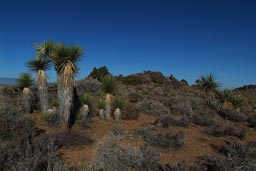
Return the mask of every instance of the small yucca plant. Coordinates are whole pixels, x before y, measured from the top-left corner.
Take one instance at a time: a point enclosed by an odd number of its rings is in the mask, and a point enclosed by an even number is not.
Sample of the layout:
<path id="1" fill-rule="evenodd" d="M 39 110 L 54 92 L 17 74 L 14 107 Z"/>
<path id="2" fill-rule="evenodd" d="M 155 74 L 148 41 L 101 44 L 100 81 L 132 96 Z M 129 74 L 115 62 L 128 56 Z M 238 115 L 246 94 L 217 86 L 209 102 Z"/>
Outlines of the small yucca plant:
<path id="1" fill-rule="evenodd" d="M 118 124 L 120 122 L 121 118 L 121 109 L 123 109 L 124 105 L 124 98 L 121 96 L 117 96 L 113 102 L 113 106 L 115 110 L 114 113 L 115 120 Z"/>
<path id="2" fill-rule="evenodd" d="M 27 88 L 33 84 L 34 80 L 31 74 L 26 72 L 22 72 L 21 74 L 20 72 L 19 78 L 17 80 L 18 85 L 23 88 Z"/>
<path id="3" fill-rule="evenodd" d="M 23 89 L 23 103 L 24 109 L 26 113 L 30 113 L 31 111 L 31 93 L 29 87 L 30 86 L 32 85 L 34 80 L 33 79 L 31 74 L 29 73 L 24 72 L 20 74 L 18 80 L 17 80 L 19 87 L 20 85 Z"/>
<path id="4" fill-rule="evenodd" d="M 237 110 L 243 105 L 244 101 L 244 97 L 242 95 L 238 94 L 234 94 L 230 101 L 232 103 L 234 111 L 235 110 Z"/>
<path id="5" fill-rule="evenodd" d="M 114 99 L 113 104 L 114 109 L 120 108 L 118 109 L 123 109 L 124 105 L 124 98 L 122 96 L 118 96 Z"/>
<path id="6" fill-rule="evenodd" d="M 106 105 L 103 99 L 100 99 L 97 104 L 97 108 L 99 109 L 99 116 L 101 119 L 105 119 L 105 110 L 104 112 L 105 108 L 105 104 Z"/>
<path id="7" fill-rule="evenodd" d="M 84 94 L 81 100 L 82 104 L 83 104 L 78 115 L 79 116 L 78 119 L 82 121 L 82 126 L 88 125 L 87 124 L 89 119 L 91 100 L 91 98 L 89 94 Z"/>
<path id="8" fill-rule="evenodd" d="M 84 105 L 85 104 L 90 105 L 91 103 L 91 96 L 88 94 L 84 94 L 81 100 L 82 104 Z"/>
<path id="9" fill-rule="evenodd" d="M 110 94 L 114 92 L 115 88 L 115 80 L 113 75 L 109 74 L 105 76 L 103 80 L 103 90 L 105 93 L 109 93 Z"/>
<path id="10" fill-rule="evenodd" d="M 215 91 L 215 97 L 217 100 L 219 104 L 219 108 L 218 110 L 219 112 L 226 109 L 230 106 L 230 102 L 233 96 L 232 92 L 230 90 L 226 89 L 222 91 Z"/>

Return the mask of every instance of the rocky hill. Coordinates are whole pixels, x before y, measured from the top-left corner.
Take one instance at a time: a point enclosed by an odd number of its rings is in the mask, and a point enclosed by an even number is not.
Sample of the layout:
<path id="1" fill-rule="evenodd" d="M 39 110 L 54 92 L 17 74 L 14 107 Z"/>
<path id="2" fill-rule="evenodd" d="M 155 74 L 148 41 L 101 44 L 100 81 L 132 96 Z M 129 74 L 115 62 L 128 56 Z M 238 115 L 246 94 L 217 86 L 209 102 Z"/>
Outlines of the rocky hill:
<path id="1" fill-rule="evenodd" d="M 113 96 L 122 96 L 125 101 L 121 114 L 122 120 L 117 124 L 113 118 L 108 121 L 100 119 L 96 103 L 106 95 L 102 90 L 103 83 L 93 78 L 76 81 L 77 94 L 81 100 L 86 93 L 91 98 L 90 111 L 90 117 L 86 125 L 77 120 L 69 133 L 61 132 L 58 126 L 58 117 L 54 115 L 46 119 L 42 118 L 39 113 L 38 94 L 35 86 L 31 86 L 32 94 L 32 103 L 33 113 L 25 115 L 22 105 L 22 90 L 18 87 L 4 87 L 2 93 L 2 102 L 9 105 L 2 106 L 0 128 L 1 138 L 0 157 L 0 169 L 7 170 L 13 166 L 18 170 L 28 167 L 32 169 L 53 170 L 169 170 L 254 170 L 256 166 L 256 145 L 255 141 L 256 137 L 256 85 L 246 86 L 232 90 L 233 95 L 243 95 L 243 103 L 240 107 L 235 109 L 231 103 L 225 102 L 219 111 L 219 103 L 215 97 L 196 86 L 189 86 L 186 80 L 177 80 L 174 76 L 166 77 L 160 72 L 144 72 L 127 76 L 117 76 L 115 89 Z M 51 107 L 57 106 L 57 85 L 53 84 L 48 85 Z M 37 147 L 41 147 L 41 152 Z"/>

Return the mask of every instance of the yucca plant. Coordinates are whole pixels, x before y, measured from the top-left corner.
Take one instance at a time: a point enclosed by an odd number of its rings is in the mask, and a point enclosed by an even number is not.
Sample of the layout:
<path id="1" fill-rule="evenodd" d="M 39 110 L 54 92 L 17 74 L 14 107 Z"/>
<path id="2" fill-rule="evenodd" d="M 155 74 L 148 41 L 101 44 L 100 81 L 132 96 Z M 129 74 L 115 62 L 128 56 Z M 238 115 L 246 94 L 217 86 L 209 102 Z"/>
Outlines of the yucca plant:
<path id="1" fill-rule="evenodd" d="M 234 94 L 230 101 L 232 103 L 234 111 L 235 110 L 239 110 L 239 108 L 243 105 L 244 101 L 244 97 L 242 95 L 238 94 Z"/>
<path id="2" fill-rule="evenodd" d="M 58 92 L 59 104 L 59 109 L 61 121 L 61 126 L 63 129 L 66 128 L 71 128 L 71 124 L 70 119 L 71 119 L 71 115 L 75 115 L 74 102 L 74 84 L 75 80 L 74 79 L 76 75 L 77 75 L 79 70 L 77 64 L 78 62 L 81 58 L 82 54 L 82 50 L 79 46 L 75 45 L 65 45 L 62 43 L 56 43 L 49 41 L 48 41 L 41 44 L 37 45 L 37 48 L 38 56 L 45 57 L 49 58 L 52 62 L 56 71 L 57 75 Z"/>
<path id="3" fill-rule="evenodd" d="M 114 92 L 115 88 L 115 79 L 113 75 L 111 74 L 109 74 L 105 76 L 103 80 L 103 91 L 106 93 L 112 94 Z"/>
<path id="4" fill-rule="evenodd" d="M 23 103 L 24 109 L 26 113 L 30 113 L 31 111 L 31 93 L 29 88 L 33 83 L 34 80 L 33 79 L 31 74 L 30 73 L 22 72 L 24 73 L 20 73 L 19 78 L 17 80 L 18 85 L 23 88 Z"/>
<path id="5" fill-rule="evenodd" d="M 38 57 L 37 59 L 27 62 L 27 65 L 32 71 L 37 73 L 37 85 L 39 94 L 39 98 L 40 102 L 41 113 L 47 113 L 47 111 L 49 108 L 48 94 L 47 83 L 47 77 L 45 71 L 49 69 L 51 66 L 50 60 L 46 58 Z"/>
<path id="6" fill-rule="evenodd" d="M 88 121 L 89 117 L 90 108 L 91 102 L 91 98 L 89 94 L 84 94 L 81 100 L 83 105 L 82 106 L 79 113 L 80 119 L 82 122 L 82 126 L 86 125 Z"/>
<path id="7" fill-rule="evenodd" d="M 217 81 L 217 80 L 213 73 L 209 73 L 211 74 L 205 76 L 201 76 L 198 80 L 195 81 L 197 85 L 204 89 L 206 93 L 207 92 L 213 92 L 213 91 L 218 89 L 221 85 L 221 83 Z"/>
<path id="8" fill-rule="evenodd" d="M 230 106 L 230 102 L 233 97 L 233 95 L 231 91 L 227 89 L 226 89 L 222 91 L 215 91 L 215 98 L 218 100 L 219 104 L 219 108 L 218 110 L 219 112 L 226 109 Z"/>
<path id="9" fill-rule="evenodd" d="M 108 120 L 110 119 L 112 110 L 112 95 L 111 95 L 108 93 L 107 92 L 105 99 L 105 117 L 104 118 Z"/>
<path id="10" fill-rule="evenodd" d="M 111 74 L 104 76 L 103 85 L 103 91 L 108 94 L 106 94 L 105 103 L 106 107 L 105 108 L 105 117 L 108 121 L 110 119 L 112 110 L 112 97 L 111 93 L 113 93 L 115 88 L 115 80 L 113 75 Z"/>
<path id="11" fill-rule="evenodd" d="M 100 119 L 103 119 L 104 121 L 105 117 L 105 110 L 104 112 L 105 108 L 105 103 L 103 99 L 100 99 L 97 104 L 97 108 L 99 109 L 99 115 Z"/>
<path id="12" fill-rule="evenodd" d="M 113 106 L 115 110 L 114 113 L 114 117 L 116 122 L 119 123 L 121 119 L 121 110 L 124 106 L 124 98 L 122 96 L 118 96 L 114 99 L 113 104 Z"/>

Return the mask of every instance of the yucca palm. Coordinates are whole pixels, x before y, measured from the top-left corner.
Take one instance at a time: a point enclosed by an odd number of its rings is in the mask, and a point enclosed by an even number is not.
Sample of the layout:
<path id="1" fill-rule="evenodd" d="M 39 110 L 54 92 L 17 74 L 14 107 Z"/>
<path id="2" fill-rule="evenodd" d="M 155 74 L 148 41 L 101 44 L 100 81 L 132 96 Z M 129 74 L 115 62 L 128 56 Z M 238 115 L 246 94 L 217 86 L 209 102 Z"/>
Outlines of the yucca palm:
<path id="1" fill-rule="evenodd" d="M 71 115 L 74 115 L 73 110 L 74 112 L 74 79 L 78 71 L 77 63 L 81 58 L 82 54 L 82 50 L 79 46 L 75 45 L 71 45 L 67 46 L 62 43 L 54 43 L 50 41 L 48 41 L 42 44 L 38 45 L 37 46 L 38 56 L 44 57 L 48 57 L 52 62 L 54 65 L 57 74 L 58 88 L 59 108 L 61 120 L 61 126 L 64 127 L 70 127 L 70 119 Z"/>
<path id="2" fill-rule="evenodd" d="M 244 97 L 242 95 L 238 94 L 234 94 L 232 98 L 231 97 L 231 102 L 233 105 L 233 109 L 238 110 L 239 110 L 239 108 L 243 105 L 244 101 Z"/>
<path id="3" fill-rule="evenodd" d="M 219 107 L 219 111 L 224 110 L 222 109 L 227 109 L 229 106 L 231 99 L 232 101 L 233 96 L 232 92 L 230 90 L 226 89 L 222 91 L 215 91 L 215 97 L 218 101 L 220 106 Z"/>
<path id="4" fill-rule="evenodd" d="M 33 60 L 27 62 L 27 65 L 32 71 L 37 73 L 37 84 L 39 95 L 41 112 L 42 114 L 46 114 L 49 108 L 48 96 L 47 81 L 47 77 L 45 73 L 45 70 L 47 70 L 51 67 L 51 63 L 49 59 L 40 57 L 37 57 L 37 59 Z"/>
<path id="5" fill-rule="evenodd" d="M 221 83 L 217 81 L 217 80 L 213 73 L 209 73 L 211 74 L 205 76 L 201 76 L 198 80 L 195 81 L 197 85 L 198 85 L 206 91 L 204 92 L 211 92 L 217 89 L 221 86 Z"/>
<path id="6" fill-rule="evenodd" d="M 19 78 L 17 80 L 18 85 L 23 88 L 23 105 L 26 113 L 30 113 L 31 111 L 31 93 L 29 88 L 33 83 L 33 79 L 31 74 L 30 73 L 22 72 L 24 73 L 20 73 Z"/>

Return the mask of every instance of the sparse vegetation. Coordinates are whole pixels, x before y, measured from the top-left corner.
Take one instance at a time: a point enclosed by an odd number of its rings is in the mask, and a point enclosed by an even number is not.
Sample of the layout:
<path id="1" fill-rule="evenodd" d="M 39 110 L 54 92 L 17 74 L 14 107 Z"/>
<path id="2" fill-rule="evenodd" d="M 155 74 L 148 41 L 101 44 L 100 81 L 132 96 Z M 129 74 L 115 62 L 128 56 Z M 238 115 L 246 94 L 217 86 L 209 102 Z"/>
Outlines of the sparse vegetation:
<path id="1" fill-rule="evenodd" d="M 159 146 L 166 148 L 179 148 L 183 146 L 184 144 L 184 136 L 185 136 L 183 131 L 181 131 L 176 133 L 158 134 L 149 133 L 151 134 L 145 134 L 144 139 L 147 142 L 154 145 Z"/>
<path id="2" fill-rule="evenodd" d="M 209 127 L 204 131 L 207 133 L 207 134 L 215 136 L 234 136 L 242 140 L 243 140 L 246 134 L 246 133 L 245 129 L 237 129 L 233 127 L 229 126 L 218 125 L 214 125 Z"/>

